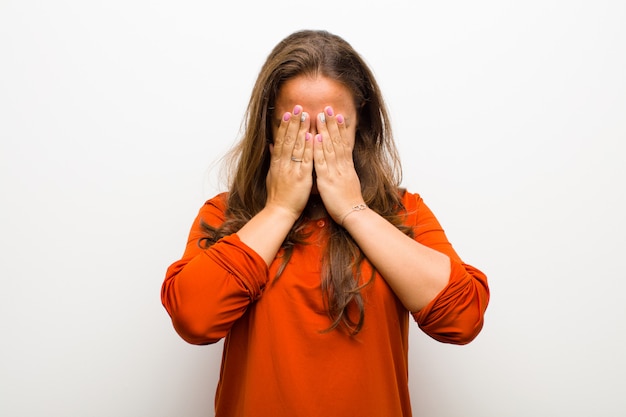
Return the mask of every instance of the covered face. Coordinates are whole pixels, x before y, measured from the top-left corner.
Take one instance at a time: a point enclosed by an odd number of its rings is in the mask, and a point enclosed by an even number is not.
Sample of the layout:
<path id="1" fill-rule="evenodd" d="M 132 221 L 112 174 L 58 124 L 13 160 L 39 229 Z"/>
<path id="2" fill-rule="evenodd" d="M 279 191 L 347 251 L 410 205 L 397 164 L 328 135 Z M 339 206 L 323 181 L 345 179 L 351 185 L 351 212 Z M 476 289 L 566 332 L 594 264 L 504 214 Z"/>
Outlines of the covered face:
<path id="1" fill-rule="evenodd" d="M 351 146 L 353 146 L 356 133 L 357 119 L 357 110 L 355 106 L 353 96 L 349 89 L 342 84 L 325 76 L 317 75 L 299 75 L 285 82 L 280 89 L 276 98 L 274 115 L 275 121 L 272 125 L 272 135 L 275 136 L 282 116 L 285 112 L 292 112 L 296 105 L 300 105 L 311 117 L 311 132 L 314 136 L 317 132 L 317 115 L 323 112 L 327 106 L 331 106 L 335 114 L 343 115 L 347 127 L 348 137 L 344 138 L 350 141 Z"/>

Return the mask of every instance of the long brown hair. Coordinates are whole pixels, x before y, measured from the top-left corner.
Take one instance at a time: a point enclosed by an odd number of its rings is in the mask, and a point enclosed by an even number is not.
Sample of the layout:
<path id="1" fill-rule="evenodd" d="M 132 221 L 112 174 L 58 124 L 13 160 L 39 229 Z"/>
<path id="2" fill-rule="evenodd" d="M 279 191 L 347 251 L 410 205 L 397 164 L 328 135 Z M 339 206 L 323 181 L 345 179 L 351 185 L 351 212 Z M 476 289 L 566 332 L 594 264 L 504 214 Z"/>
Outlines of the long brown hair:
<path id="1" fill-rule="evenodd" d="M 402 225 L 402 208 L 400 191 L 401 171 L 398 154 L 394 144 L 387 111 L 379 88 L 371 71 L 356 51 L 343 39 L 325 31 L 306 30 L 293 33 L 275 46 L 261 69 L 252 92 L 244 120 L 243 137 L 231 153 L 228 202 L 225 222 L 217 228 L 203 224 L 207 237 L 200 242 L 203 247 L 208 247 L 223 237 L 236 232 L 264 207 L 267 199 L 266 181 L 270 160 L 269 144 L 272 140 L 272 124 L 275 101 L 281 86 L 288 80 L 300 75 L 320 75 L 341 83 L 351 91 L 358 114 L 358 123 L 353 154 L 355 168 L 360 180 L 364 201 L 368 206 L 410 236 L 413 230 Z M 374 273 L 368 277 L 361 277 L 361 265 L 366 259 L 350 235 L 338 224 L 331 222 L 329 240 L 323 260 L 321 285 L 325 304 L 332 323 L 327 330 L 333 330 L 343 323 L 352 335 L 361 331 L 364 320 L 364 303 L 360 290 L 373 279 Z M 306 220 L 303 214 L 296 222 L 283 243 L 284 257 L 276 278 L 280 275 L 288 263 L 295 245 L 304 243 L 305 235 L 303 229 Z M 356 307 L 359 316 L 355 319 L 349 314 Z"/>

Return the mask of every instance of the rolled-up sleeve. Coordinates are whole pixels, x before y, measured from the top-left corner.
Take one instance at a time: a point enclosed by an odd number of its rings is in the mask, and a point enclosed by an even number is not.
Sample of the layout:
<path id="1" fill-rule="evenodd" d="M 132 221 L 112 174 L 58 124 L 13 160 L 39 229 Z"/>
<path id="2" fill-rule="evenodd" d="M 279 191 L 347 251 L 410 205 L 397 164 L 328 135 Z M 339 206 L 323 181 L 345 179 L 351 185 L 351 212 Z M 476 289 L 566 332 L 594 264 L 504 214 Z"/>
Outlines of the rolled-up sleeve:
<path id="1" fill-rule="evenodd" d="M 456 344 L 466 344 L 472 341 L 479 333 L 483 326 L 484 316 L 489 300 L 489 293 L 486 276 L 482 272 L 471 266 L 457 262 L 451 260 L 451 277 L 449 283 L 431 303 L 413 315 L 421 329 L 428 335 L 441 342 Z"/>
<path id="2" fill-rule="evenodd" d="M 466 344 L 472 341 L 479 333 L 483 326 L 485 312 L 489 302 L 490 294 L 486 275 L 478 269 L 463 262 L 451 245 L 438 221 L 419 195 L 406 193 L 404 203 L 407 210 L 407 222 L 414 228 L 415 240 L 427 246 L 446 254 L 450 258 L 451 268 L 450 277 L 447 285 L 427 306 L 412 314 L 417 323 L 424 332 L 433 338 L 444 343 L 461 344 Z"/>
<path id="3" fill-rule="evenodd" d="M 175 330 L 187 342 L 195 344 L 207 344 L 216 342 L 226 335 L 236 320 L 243 315 L 249 305 L 261 296 L 269 276 L 267 265 L 259 255 L 241 241 L 236 234 L 225 237 L 207 249 L 200 248 L 198 242 L 203 236 L 199 220 L 210 222 L 219 209 L 219 205 L 207 203 L 201 210 L 193 225 L 183 258 L 173 263 L 167 270 L 161 291 L 161 301 L 171 318 Z"/>

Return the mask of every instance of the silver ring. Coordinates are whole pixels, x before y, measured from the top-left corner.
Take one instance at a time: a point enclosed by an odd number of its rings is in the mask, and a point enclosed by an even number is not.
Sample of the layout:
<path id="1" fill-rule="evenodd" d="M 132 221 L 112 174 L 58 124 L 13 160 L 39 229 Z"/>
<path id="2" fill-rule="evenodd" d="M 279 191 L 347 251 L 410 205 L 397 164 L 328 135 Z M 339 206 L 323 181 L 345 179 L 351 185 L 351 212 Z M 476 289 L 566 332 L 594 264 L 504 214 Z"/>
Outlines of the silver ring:
<path id="1" fill-rule="evenodd" d="M 302 160 L 303 159 L 300 159 L 294 158 L 292 155 L 291 160 L 291 161 L 296 162 L 300 162 L 301 164 Z"/>

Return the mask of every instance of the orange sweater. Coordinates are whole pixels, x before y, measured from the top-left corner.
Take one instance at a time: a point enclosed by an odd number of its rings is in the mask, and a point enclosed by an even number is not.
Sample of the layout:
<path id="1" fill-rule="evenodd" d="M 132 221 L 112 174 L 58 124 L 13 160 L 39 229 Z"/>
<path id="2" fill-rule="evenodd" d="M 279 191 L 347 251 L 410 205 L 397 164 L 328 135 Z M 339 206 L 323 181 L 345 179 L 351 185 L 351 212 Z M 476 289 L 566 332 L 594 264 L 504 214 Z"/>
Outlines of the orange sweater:
<path id="1" fill-rule="evenodd" d="M 274 417 L 289 416 L 341 417 L 352 416 L 411 416 L 408 383 L 408 338 L 409 314 L 379 274 L 363 291 L 365 306 L 365 321 L 362 331 L 353 337 L 340 330 L 322 333 L 331 324 L 323 304 L 320 283 L 320 261 L 329 219 L 311 221 L 308 227 L 313 231 L 308 244 L 296 248 L 280 279 L 273 279 L 280 264 L 280 253 L 269 269 L 261 257 L 239 240 L 236 234 L 224 238 L 205 251 L 197 246 L 201 236 L 200 219 L 214 226 L 220 225 L 224 219 L 226 195 L 222 194 L 205 203 L 194 222 L 183 258 L 169 266 L 162 289 L 162 302 L 171 317 L 175 329 L 184 340 L 194 344 L 211 344 L 226 336 L 219 382 L 215 400 L 216 416 Z M 478 270 L 462 262 L 448 241 L 437 220 L 418 195 L 406 193 L 403 200 L 408 213 L 405 223 L 414 227 L 416 241 L 449 255 L 452 267 L 449 284 L 429 305 L 412 315 L 422 330 L 437 340 L 448 343 L 462 344 L 470 342 L 481 330 L 489 296 L 486 276 Z"/>

